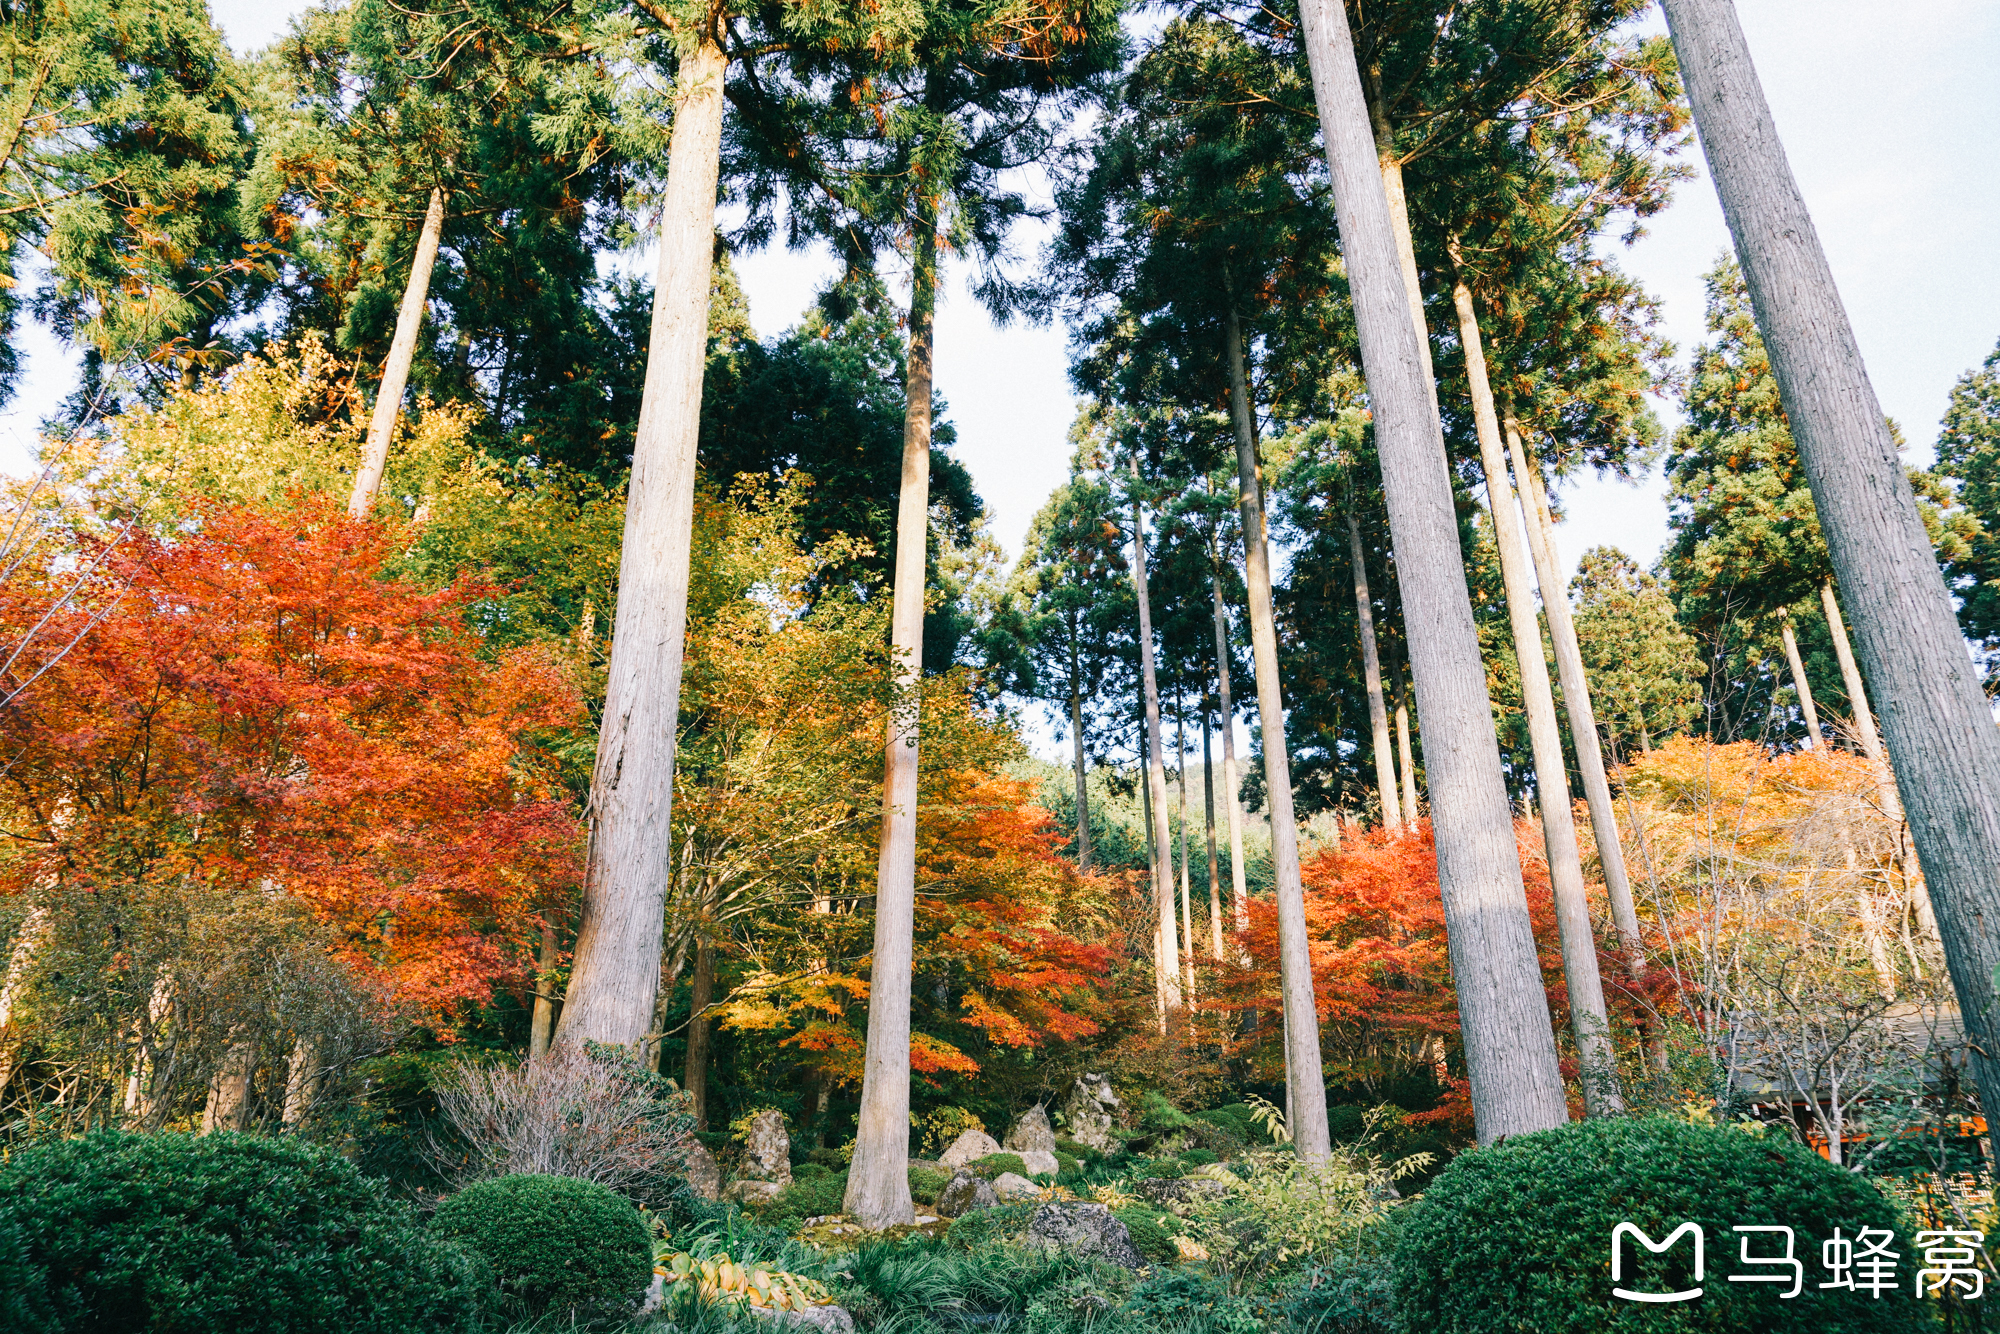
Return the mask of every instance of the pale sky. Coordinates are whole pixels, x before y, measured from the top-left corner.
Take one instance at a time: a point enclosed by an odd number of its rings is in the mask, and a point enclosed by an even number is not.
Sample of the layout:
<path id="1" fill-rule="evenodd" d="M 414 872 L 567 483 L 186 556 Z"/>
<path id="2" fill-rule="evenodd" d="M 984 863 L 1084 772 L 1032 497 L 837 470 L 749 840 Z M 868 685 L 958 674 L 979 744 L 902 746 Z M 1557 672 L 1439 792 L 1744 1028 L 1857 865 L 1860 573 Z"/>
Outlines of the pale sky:
<path id="1" fill-rule="evenodd" d="M 1925 461 L 1954 379 L 1985 357 L 2000 336 L 2000 190 L 1994 171 L 2000 126 L 2000 4 L 1990 0 L 1905 0 L 1889 22 L 1871 0 L 1740 0 L 1739 12 L 1792 163 L 1818 227 L 1885 410 L 1903 425 L 1919 461 Z M 1014 554 L 1035 510 L 1067 472 L 1065 433 L 1073 413 L 1063 330 L 1028 326 L 997 328 L 963 289 L 948 292 L 938 315 L 936 376 L 959 432 L 958 448 L 992 514 L 995 534 Z M 1706 176 L 1683 184 L 1675 202 L 1620 261 L 1663 301 L 1663 329 L 1685 354 L 1703 337 L 1701 277 L 1729 242 Z M 1662 491 L 1657 476 L 1638 486 L 1590 479 L 1570 483 L 1561 495 L 1571 515 L 1558 534 L 1566 562 L 1597 543 L 1613 543 L 1648 563 L 1666 540 Z M 740 258 L 739 268 L 759 333 L 774 334 L 793 323 L 832 267 L 825 254 L 772 252 Z M 23 471 L 33 424 L 73 388 L 74 361 L 37 330 L 29 329 L 30 373 L 13 410 L 0 415 L 0 470 Z M 210 9 L 233 46 L 243 52 L 266 45 L 304 5 L 285 0 L 215 0 Z"/>

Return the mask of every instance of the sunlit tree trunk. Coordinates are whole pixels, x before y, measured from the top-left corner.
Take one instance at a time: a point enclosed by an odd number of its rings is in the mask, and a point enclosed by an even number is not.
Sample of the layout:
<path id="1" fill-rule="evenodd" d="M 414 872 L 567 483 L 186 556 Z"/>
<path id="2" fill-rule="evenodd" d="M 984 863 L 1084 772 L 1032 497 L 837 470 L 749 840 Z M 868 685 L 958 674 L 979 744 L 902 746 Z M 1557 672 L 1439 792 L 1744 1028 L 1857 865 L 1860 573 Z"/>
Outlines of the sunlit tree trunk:
<path id="1" fill-rule="evenodd" d="M 937 272 L 937 240 L 934 204 L 921 209 L 916 236 L 906 376 L 906 417 L 896 543 L 891 642 L 898 697 L 889 724 L 863 1083 L 855 1149 L 845 1196 L 845 1211 L 864 1227 L 878 1229 L 911 1222 L 915 1215 L 908 1180 L 910 1002 L 912 982 L 917 806 L 919 792 L 918 715 L 928 532 L 928 483 L 932 437 L 933 333 Z"/>
<path id="2" fill-rule="evenodd" d="M 350 499 L 349 512 L 356 519 L 368 517 L 376 502 L 390 447 L 413 360 L 442 229 L 446 196 L 441 188 L 432 189 L 401 304 L 395 330 Z"/>
<path id="3" fill-rule="evenodd" d="M 281 1114 L 281 1123 L 288 1129 L 296 1128 L 304 1122 L 316 1100 L 318 1091 L 319 1059 L 314 1045 L 307 1038 L 301 1037 L 296 1040 L 288 1062 L 285 1098 Z"/>
<path id="4" fill-rule="evenodd" d="M 1408 703 L 1408 685 L 1401 655 L 1397 654 L 1396 689 L 1394 716 L 1403 795 L 1402 808 L 1407 825 L 1414 825 L 1421 817 L 1418 796 L 1410 711 Z"/>
<path id="5" fill-rule="evenodd" d="M 1508 467 L 1471 291 L 1461 277 L 1452 288 L 1488 496 L 1530 738 L 1573 1031 L 1587 1115 L 1614 1115 L 1623 1110 L 1581 860 L 1559 726 L 1533 596 L 1529 557 L 1521 518 L 1508 483 Z"/>
<path id="6" fill-rule="evenodd" d="M 1218 676 L 1218 692 L 1222 740 L 1225 811 L 1230 850 L 1232 926 L 1239 934 L 1248 930 L 1247 896 L 1240 797 L 1240 785 L 1234 745 L 1234 718 L 1230 679 L 1230 655 L 1227 617 L 1221 593 L 1219 575 L 1212 573 L 1212 590 Z"/>
<path id="7" fill-rule="evenodd" d="M 1146 776 L 1152 844 L 1153 887 L 1158 919 L 1155 935 L 1155 967 L 1157 1019 L 1164 1033 L 1167 1012 L 1183 1004 L 1179 972 L 1179 944 L 1175 917 L 1171 835 L 1163 757 L 1162 733 L 1146 569 L 1147 559 L 1141 506 L 1136 493 L 1139 477 L 1137 458 L 1130 463 L 1135 489 L 1133 501 L 1134 547 L 1132 573 L 1139 625 L 1142 690 L 1148 760 Z"/>
<path id="8" fill-rule="evenodd" d="M 1219 868 L 1215 811 L 1215 790 L 1212 748 L 1213 720 L 1207 709 L 1208 700 L 1205 695 L 1202 722 L 1202 750 L 1204 765 L 1205 833 L 1209 906 L 1211 958 L 1219 961 L 1223 956 L 1223 923 L 1219 881 Z"/>
<path id="9" fill-rule="evenodd" d="M 1783 648 L 1803 716 L 1806 723 L 1812 749 L 1824 750 L 1824 740 L 1819 719 L 1790 618 L 1788 613 L 1780 624 Z"/>
<path id="10" fill-rule="evenodd" d="M 1346 517 L 1353 570 L 1353 581 L 1358 617 L 1358 632 L 1364 668 L 1364 679 L 1373 740 L 1374 762 L 1382 824 L 1391 831 L 1400 830 L 1404 824 L 1397 792 L 1397 780 L 1387 703 L 1385 698 L 1360 526 L 1351 512 Z"/>
<path id="11" fill-rule="evenodd" d="M 1285 1017 L 1288 1120 L 1298 1155 L 1310 1164 L 1324 1161 L 1331 1151 L 1318 1021 L 1311 965 L 1279 675 L 1263 489 L 1240 323 L 1233 306 L 1226 312 L 1227 362 L 1237 449 L 1239 510 L 1244 545 L 1247 596 L 1272 839 L 1273 886 L 1278 918 L 1281 987 Z"/>
<path id="12" fill-rule="evenodd" d="M 238 1040 L 230 1044 L 209 1088 L 201 1122 L 201 1134 L 219 1131 L 242 1131 L 248 1128 L 250 1108 L 249 1098 L 255 1063 L 255 1048 L 251 1043 Z"/>
<path id="13" fill-rule="evenodd" d="M 1841 589 L 1855 613 L 1859 655 L 1876 687 L 1882 725 L 1941 934 L 1984 1105 L 2000 1108 L 2000 1015 L 1995 1005 L 2000 945 L 2000 737 L 1896 449 L 1806 207 L 1793 180 L 1730 0 L 1665 0 L 1664 7 L 1706 156 L 1728 222 Z"/>
<path id="14" fill-rule="evenodd" d="M 725 57 L 711 36 L 704 36 L 682 60 L 670 146 L 671 164 L 661 205 L 660 258 L 641 410 L 633 447 L 606 694 L 590 794 L 590 852 L 572 966 L 555 1042 L 592 1040 L 631 1048 L 645 1038 L 653 1016 L 663 938 L 665 888 L 672 882 L 671 805 L 689 573 L 697 439 L 707 336 Z"/>
<path id="15" fill-rule="evenodd" d="M 1410 642 L 1418 705 L 1424 719 L 1427 775 L 1441 889 L 1478 1140 L 1482 1143 L 1563 1124 L 1567 1113 L 1549 1010 L 1542 986 L 1469 593 L 1433 385 L 1428 379 L 1363 99 L 1344 5 L 1336 0 L 1302 0 L 1301 17 L 1357 320 Z"/>
<path id="16" fill-rule="evenodd" d="M 1509 413 L 1503 424 L 1527 524 L 1526 530 L 1557 662 L 1559 679 L 1612 916 L 1628 971 L 1636 978 L 1643 974 L 1645 963 L 1639 923 L 1589 685 L 1562 572 L 1557 560 L 1552 517 L 1539 466 L 1528 457 L 1519 425 Z"/>

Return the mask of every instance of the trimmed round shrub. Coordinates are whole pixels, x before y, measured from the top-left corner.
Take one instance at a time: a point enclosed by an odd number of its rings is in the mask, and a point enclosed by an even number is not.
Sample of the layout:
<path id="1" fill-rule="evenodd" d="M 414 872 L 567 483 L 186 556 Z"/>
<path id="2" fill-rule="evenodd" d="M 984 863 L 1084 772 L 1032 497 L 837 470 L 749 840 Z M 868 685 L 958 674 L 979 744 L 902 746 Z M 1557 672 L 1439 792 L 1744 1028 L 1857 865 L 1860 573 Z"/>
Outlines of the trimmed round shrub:
<path id="1" fill-rule="evenodd" d="M 617 1193 L 599 1184 L 562 1176 L 513 1174 L 475 1184 L 442 1201 L 431 1222 L 432 1231 L 482 1255 L 492 1267 L 502 1291 L 532 1315 L 552 1311 L 610 1312 L 638 1302 L 651 1282 L 653 1259 L 649 1232 L 637 1209 Z"/>
<path id="2" fill-rule="evenodd" d="M 913 1200 L 927 1204 L 934 1203 L 953 1177 L 951 1173 L 920 1167 L 911 1166 L 908 1170 L 908 1181 Z"/>
<path id="3" fill-rule="evenodd" d="M 162 1334 L 219 1330 L 242 1334 L 400 1334 L 407 1330 L 476 1331 L 489 1304 L 490 1276 L 476 1257 L 427 1235 L 410 1209 L 336 1153 L 297 1140 L 228 1133 L 205 1135 L 99 1133 L 21 1150 L 0 1168 L 0 1257 L 9 1231 L 15 1236 L 14 1265 L 32 1276 L 21 1296 L 31 1313 L 17 1328 Z"/>
<path id="4" fill-rule="evenodd" d="M 1160 1269 L 1141 1280 L 1117 1311 L 1129 1330 L 1151 1330 L 1175 1327 L 1199 1329 L 1205 1334 L 1263 1334 L 1268 1327 L 1244 1298 L 1232 1295 L 1223 1280 L 1198 1270 L 1179 1267 Z"/>
<path id="5" fill-rule="evenodd" d="M 1056 1155 L 1058 1166 L 1057 1176 L 1067 1176 L 1080 1172 L 1081 1164 L 1078 1158 L 1064 1152 L 1058 1151 Z"/>
<path id="6" fill-rule="evenodd" d="M 1179 1155 L 1179 1161 L 1185 1167 L 1190 1169 L 1212 1164 L 1222 1161 L 1216 1153 L 1207 1149 L 1197 1148 L 1185 1152 Z"/>
<path id="7" fill-rule="evenodd" d="M 965 1171 L 990 1181 L 1005 1173 L 1011 1172 L 1024 1177 L 1028 1175 L 1027 1165 L 1020 1155 L 1012 1152 L 1002 1152 L 987 1155 L 966 1165 Z"/>
<path id="8" fill-rule="evenodd" d="M 1403 1214 L 1394 1256 L 1397 1313 L 1404 1326 L 1431 1334 L 1596 1334 L 1603 1329 L 1758 1334 L 1837 1330 L 1849 1334 L 1913 1330 L 1932 1313 L 1911 1296 L 1920 1261 L 1891 1206 L 1871 1185 L 1787 1139 L 1652 1117 L 1583 1121 L 1460 1155 Z M 1863 1228 L 1889 1230 L 1897 1286 L 1873 1298 L 1868 1290 L 1824 1289 L 1823 1246 L 1838 1228 L 1851 1243 Z M 1685 1236 L 1659 1255 L 1623 1234 L 1621 1278 L 1611 1279 L 1612 1232 L 1627 1221 L 1660 1244 L 1685 1222 L 1700 1226 L 1705 1240 L 1706 1275 L 1694 1280 L 1691 1239 Z M 1737 1226 L 1790 1226 L 1793 1256 L 1803 1265 L 1802 1290 L 1792 1299 L 1790 1267 L 1745 1264 L 1741 1258 L 1784 1255 L 1783 1234 L 1733 1232 Z M 1699 1298 L 1673 1303 L 1642 1303 L 1614 1297 L 1614 1285 L 1639 1294 L 1668 1294 L 1702 1288 Z M 1730 1275 L 1784 1276 L 1785 1282 L 1729 1282 Z"/>
<path id="9" fill-rule="evenodd" d="M 1171 1263 L 1179 1259 L 1179 1252 L 1172 1239 L 1173 1215 L 1144 1205 L 1135 1205 L 1111 1211 L 1124 1224 L 1135 1247 L 1144 1259 L 1157 1264 Z"/>

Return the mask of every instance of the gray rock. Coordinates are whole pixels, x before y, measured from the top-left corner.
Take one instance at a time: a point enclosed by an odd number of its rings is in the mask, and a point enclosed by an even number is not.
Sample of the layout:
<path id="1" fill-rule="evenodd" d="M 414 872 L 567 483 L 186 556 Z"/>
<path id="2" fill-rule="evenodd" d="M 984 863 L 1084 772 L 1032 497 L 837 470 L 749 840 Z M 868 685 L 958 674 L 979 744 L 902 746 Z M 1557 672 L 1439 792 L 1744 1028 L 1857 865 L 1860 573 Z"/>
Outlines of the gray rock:
<path id="1" fill-rule="evenodd" d="M 941 1156 L 942 1167 L 955 1170 L 979 1159 L 1001 1151 L 1001 1146 L 982 1130 L 968 1130 L 959 1136 Z"/>
<path id="2" fill-rule="evenodd" d="M 1029 1149 L 1016 1150 L 1023 1161 L 1030 1175 L 1056 1174 L 1059 1170 L 1060 1165 L 1054 1152 Z"/>
<path id="3" fill-rule="evenodd" d="M 1037 1210 L 1031 1221 L 1027 1237 L 1028 1244 L 1062 1251 L 1082 1257 L 1097 1258 L 1137 1271 L 1144 1263 L 1124 1225 L 1104 1204 L 1076 1201 L 1060 1201 L 1045 1204 Z"/>
<path id="4" fill-rule="evenodd" d="M 1039 1198 L 1042 1188 L 1028 1178 L 1012 1172 L 1003 1172 L 992 1181 L 992 1189 L 1002 1201 L 1012 1201 Z"/>
<path id="5" fill-rule="evenodd" d="M 698 1141 L 691 1141 L 685 1156 L 683 1173 L 691 1188 L 704 1199 L 712 1201 L 719 1200 L 722 1194 L 722 1175 L 720 1166 L 713 1154 Z"/>
<path id="6" fill-rule="evenodd" d="M 1107 1078 L 1100 1074 L 1085 1074 L 1076 1081 L 1063 1107 L 1069 1138 L 1100 1152 L 1114 1152 L 1121 1143 L 1112 1132 L 1116 1114 L 1123 1109 Z"/>
<path id="7" fill-rule="evenodd" d="M 1230 1188 L 1221 1181 L 1198 1177 L 1177 1179 L 1159 1178 L 1144 1179 L 1135 1183 L 1139 1194 L 1155 1206 L 1180 1215 L 1196 1200 L 1218 1198 L 1228 1194 Z"/>
<path id="8" fill-rule="evenodd" d="M 724 1192 L 725 1197 L 746 1205 L 762 1204 L 774 1199 L 785 1190 L 790 1183 L 739 1179 L 729 1183 Z"/>
<path id="9" fill-rule="evenodd" d="M 935 1207 L 939 1215 L 946 1218 L 956 1218 L 975 1211 L 994 1208 L 1000 1201 L 991 1183 L 961 1170 L 941 1192 Z"/>
<path id="10" fill-rule="evenodd" d="M 1053 1154 L 1056 1148 L 1054 1132 L 1046 1111 L 1041 1104 L 1036 1104 L 1017 1119 L 1003 1142 L 1004 1149 L 1020 1153 L 1035 1152 Z"/>
<path id="11" fill-rule="evenodd" d="M 756 1310 L 756 1314 L 768 1320 L 780 1329 L 793 1330 L 816 1330 L 831 1334 L 855 1334 L 856 1327 L 850 1313 L 838 1305 L 819 1305 L 800 1311 L 768 1311 Z"/>
<path id="12" fill-rule="evenodd" d="M 735 1175 L 742 1179 L 788 1185 L 793 1180 L 789 1158 L 790 1144 L 782 1113 L 774 1109 L 768 1109 L 757 1114 L 752 1120 L 745 1137 L 744 1150 Z"/>

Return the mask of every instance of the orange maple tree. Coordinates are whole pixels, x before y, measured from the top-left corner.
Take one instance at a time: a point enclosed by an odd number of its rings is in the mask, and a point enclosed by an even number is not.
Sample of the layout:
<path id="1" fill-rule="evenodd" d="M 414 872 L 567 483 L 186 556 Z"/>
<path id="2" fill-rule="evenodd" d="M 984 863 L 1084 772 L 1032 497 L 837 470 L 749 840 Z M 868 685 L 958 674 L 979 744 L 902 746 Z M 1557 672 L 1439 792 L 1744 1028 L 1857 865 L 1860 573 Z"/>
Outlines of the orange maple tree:
<path id="1" fill-rule="evenodd" d="M 331 927 L 348 962 L 399 1003 L 438 1017 L 517 973 L 528 920 L 575 882 L 580 832 L 536 739 L 581 717 L 571 673 L 540 651 L 486 654 L 471 611 L 491 590 L 467 582 L 433 592 L 385 575 L 407 536 L 391 526 L 353 522 L 326 500 L 305 496 L 286 508 L 208 507 L 166 535 L 129 537 L 107 553 L 78 538 L 91 586 L 64 605 L 62 564 L 21 570 L 0 589 L 0 626 L 11 645 L 27 641 L 3 685 L 20 693 L 0 713 L 0 757 L 12 853 L 0 867 L 0 893 L 200 880 L 295 896 Z"/>

